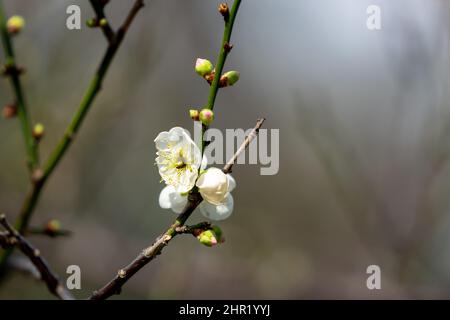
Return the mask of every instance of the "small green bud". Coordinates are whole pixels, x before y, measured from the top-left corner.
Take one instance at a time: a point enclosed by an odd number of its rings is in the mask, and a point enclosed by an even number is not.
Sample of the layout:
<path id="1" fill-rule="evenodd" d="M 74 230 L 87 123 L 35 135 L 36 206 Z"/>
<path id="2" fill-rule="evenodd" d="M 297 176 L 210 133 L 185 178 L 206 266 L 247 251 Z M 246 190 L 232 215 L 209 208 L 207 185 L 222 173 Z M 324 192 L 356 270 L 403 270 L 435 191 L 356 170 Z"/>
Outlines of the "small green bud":
<path id="1" fill-rule="evenodd" d="M 209 125 L 213 122 L 214 118 L 214 114 L 212 110 L 208 109 L 204 108 L 206 109 L 201 110 L 199 116 L 199 120 L 205 125 Z"/>
<path id="2" fill-rule="evenodd" d="M 92 19 L 88 19 L 86 22 L 86 24 L 89 28 L 93 28 L 97 26 L 97 22 L 95 18 L 90 18 Z"/>
<path id="3" fill-rule="evenodd" d="M 43 124 L 39 123 L 37 123 L 34 127 L 32 133 L 33 137 L 37 140 L 40 140 L 43 136 L 45 132 L 45 128 Z"/>
<path id="4" fill-rule="evenodd" d="M 196 238 L 200 241 L 199 242 L 206 246 L 211 247 L 224 242 L 223 233 L 221 229 L 217 226 L 212 226 L 211 229 L 206 230 L 201 232 Z"/>
<path id="5" fill-rule="evenodd" d="M 45 232 L 50 235 L 54 235 L 61 231 L 61 224 L 59 220 L 56 219 L 52 219 L 48 221 L 45 226 Z"/>
<path id="6" fill-rule="evenodd" d="M 200 242 L 201 243 L 206 246 L 211 247 L 217 244 L 218 242 L 215 234 L 213 230 L 207 230 L 205 231 L 204 231 L 197 237 Z"/>
<path id="7" fill-rule="evenodd" d="M 7 27 L 8 33 L 9 33 L 13 35 L 18 34 L 25 26 L 25 21 L 23 17 L 18 15 L 13 15 L 15 16 L 10 17 L 7 22 Z"/>
<path id="8" fill-rule="evenodd" d="M 229 71 L 222 75 L 222 76 L 220 80 L 221 84 L 225 87 L 234 85 L 239 79 L 240 77 L 240 73 L 236 71 Z"/>
<path id="9" fill-rule="evenodd" d="M 209 60 L 205 59 L 199 58 L 196 60 L 195 69 L 196 73 L 203 77 L 204 77 L 212 73 L 214 69 L 214 67 L 212 63 Z"/>
<path id="10" fill-rule="evenodd" d="M 198 110 L 192 109 L 190 110 L 189 111 L 189 115 L 191 119 L 195 121 L 199 121 L 199 114 L 200 114 Z"/>
<path id="11" fill-rule="evenodd" d="M 107 19 L 106 18 L 102 18 L 99 22 L 100 27 L 105 27 L 108 23 Z"/>

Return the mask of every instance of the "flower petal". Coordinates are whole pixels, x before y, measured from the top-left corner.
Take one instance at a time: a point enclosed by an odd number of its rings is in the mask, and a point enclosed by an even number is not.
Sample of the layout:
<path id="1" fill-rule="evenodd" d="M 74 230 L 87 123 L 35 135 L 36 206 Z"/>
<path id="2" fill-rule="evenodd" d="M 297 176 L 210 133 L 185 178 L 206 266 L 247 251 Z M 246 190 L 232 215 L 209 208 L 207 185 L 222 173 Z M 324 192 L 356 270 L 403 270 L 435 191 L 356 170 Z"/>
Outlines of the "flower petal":
<path id="1" fill-rule="evenodd" d="M 211 204 L 207 201 L 203 201 L 199 206 L 201 212 L 206 218 L 217 221 L 227 219 L 232 213 L 234 205 L 234 201 L 232 195 L 228 194 L 226 198 L 224 203 L 216 206 Z"/>
<path id="2" fill-rule="evenodd" d="M 186 196 L 184 196 L 177 192 L 171 194 L 172 210 L 172 211 L 178 214 L 182 212 L 188 201 L 188 197 Z"/>
<path id="3" fill-rule="evenodd" d="M 167 148 L 168 146 L 168 141 L 169 133 L 166 131 L 162 131 L 164 132 L 159 133 L 157 137 L 156 137 L 154 141 L 156 146 L 157 150 L 162 150 Z"/>
<path id="4" fill-rule="evenodd" d="M 172 209 L 173 212 L 177 213 L 181 213 L 188 201 L 187 196 L 184 196 L 180 194 L 180 193 L 176 191 L 175 187 L 171 186 L 166 186 L 161 192 L 159 198 L 159 203 L 162 208 L 167 209 Z"/>
<path id="5" fill-rule="evenodd" d="M 159 203 L 160 207 L 164 209 L 168 209 L 172 208 L 171 194 L 175 192 L 175 188 L 172 186 L 165 186 L 167 187 L 163 188 L 159 196 Z"/>
<path id="6" fill-rule="evenodd" d="M 201 170 L 205 170 L 208 164 L 208 160 L 206 156 L 206 154 L 204 154 L 202 160 L 200 168 Z"/>
<path id="7" fill-rule="evenodd" d="M 203 199 L 214 205 L 218 205 L 224 202 L 226 195 L 228 191 L 228 183 L 227 176 L 219 169 L 214 167 L 209 169 L 200 176 L 196 183 L 200 193 L 202 195 Z"/>
<path id="8" fill-rule="evenodd" d="M 232 192 L 235 188 L 236 186 L 236 182 L 234 178 L 229 174 L 227 174 L 228 184 L 228 192 Z"/>

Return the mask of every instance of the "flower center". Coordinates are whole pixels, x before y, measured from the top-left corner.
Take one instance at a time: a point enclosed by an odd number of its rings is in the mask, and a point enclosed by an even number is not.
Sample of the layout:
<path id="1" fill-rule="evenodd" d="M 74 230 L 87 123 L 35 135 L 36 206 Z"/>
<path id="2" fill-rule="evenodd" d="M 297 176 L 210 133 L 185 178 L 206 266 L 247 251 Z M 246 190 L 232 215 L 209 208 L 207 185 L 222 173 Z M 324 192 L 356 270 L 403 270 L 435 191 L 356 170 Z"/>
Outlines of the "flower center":
<path id="1" fill-rule="evenodd" d="M 178 161 L 180 162 L 177 162 L 175 167 L 177 167 L 175 168 L 181 170 L 187 167 L 187 164 L 182 161 Z"/>

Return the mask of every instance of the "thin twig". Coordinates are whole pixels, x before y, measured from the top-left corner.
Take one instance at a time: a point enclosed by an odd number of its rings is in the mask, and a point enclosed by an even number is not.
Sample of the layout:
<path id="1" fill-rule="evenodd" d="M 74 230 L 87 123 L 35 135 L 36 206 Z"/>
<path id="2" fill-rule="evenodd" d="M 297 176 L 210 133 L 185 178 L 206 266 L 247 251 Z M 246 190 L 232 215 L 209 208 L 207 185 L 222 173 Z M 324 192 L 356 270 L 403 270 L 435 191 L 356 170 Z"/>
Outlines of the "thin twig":
<path id="1" fill-rule="evenodd" d="M 45 260 L 41 255 L 39 250 L 37 249 L 30 243 L 17 231 L 8 223 L 4 214 L 0 214 L 0 223 L 6 231 L 6 233 L 0 233 L 0 243 L 2 247 L 12 247 L 17 246 L 30 260 L 40 273 L 41 280 L 45 282 L 50 292 L 60 299 L 65 300 L 70 300 L 74 299 L 72 295 L 65 288 L 58 278 L 52 271 Z"/>
<path id="2" fill-rule="evenodd" d="M 137 272 L 161 253 L 164 248 L 176 235 L 184 233 L 190 229 L 186 228 L 183 228 L 184 224 L 203 199 L 202 198 L 198 191 L 192 191 L 188 197 L 188 202 L 183 211 L 166 231 L 158 237 L 156 241 L 150 246 L 145 249 L 128 265 L 122 269 L 120 269 L 114 278 L 99 290 L 95 291 L 89 299 L 94 300 L 103 300 L 108 298 L 115 294 L 120 294 L 122 286 Z M 257 135 L 265 119 L 259 119 L 254 128 L 244 141 L 236 153 L 230 160 L 223 169 L 224 172 L 231 172 L 231 169 L 235 161 L 231 159 L 237 159 L 239 153 L 243 151 Z"/>
<path id="3" fill-rule="evenodd" d="M 142 0 L 136 0 L 127 17 L 122 25 L 117 32 L 113 40 L 109 44 L 101 62 L 76 112 L 59 143 L 51 154 L 42 171 L 35 175 L 32 187 L 25 198 L 18 218 L 15 224 L 15 228 L 21 233 L 27 229 L 29 221 L 39 199 L 42 190 L 46 182 L 63 157 L 74 138 L 80 127 L 95 98 L 100 90 L 105 76 L 114 57 L 129 27 L 139 10 L 144 5 Z M 4 268 L 6 260 L 13 250 L 5 250 L 0 257 L 0 271 Z"/>
<path id="4" fill-rule="evenodd" d="M 245 150 L 252 141 L 258 134 L 261 127 L 265 120 L 265 118 L 260 118 L 262 119 L 258 119 L 256 125 L 245 139 L 243 143 L 236 152 L 231 159 L 227 162 L 222 171 L 227 174 L 232 172 L 232 167 L 235 163 L 238 158 Z"/>
<path id="5" fill-rule="evenodd" d="M 179 227 L 176 228 L 175 231 L 178 234 L 191 234 L 195 236 L 200 232 L 203 231 L 210 229 L 211 229 L 211 223 L 209 222 L 202 222 L 197 224 L 189 226 L 186 225 Z"/>
<path id="6" fill-rule="evenodd" d="M 7 29 L 6 23 L 7 25 L 6 15 L 4 11 L 3 1 L 0 0 L 0 33 L 2 40 L 6 64 L 9 70 L 7 74 L 9 77 L 15 96 L 17 108 L 17 114 L 21 124 L 22 135 L 25 141 L 25 145 L 26 149 L 28 166 L 31 175 L 37 167 L 39 163 L 39 158 L 37 144 L 32 134 L 32 127 L 27 110 L 25 97 L 20 78 L 20 71 L 16 64 L 14 50 L 10 35 Z"/>
<path id="7" fill-rule="evenodd" d="M 73 231 L 63 229 L 54 231 L 44 227 L 30 227 L 23 233 L 26 235 L 37 235 L 46 236 L 51 238 L 60 237 L 66 237 L 71 235 Z"/>

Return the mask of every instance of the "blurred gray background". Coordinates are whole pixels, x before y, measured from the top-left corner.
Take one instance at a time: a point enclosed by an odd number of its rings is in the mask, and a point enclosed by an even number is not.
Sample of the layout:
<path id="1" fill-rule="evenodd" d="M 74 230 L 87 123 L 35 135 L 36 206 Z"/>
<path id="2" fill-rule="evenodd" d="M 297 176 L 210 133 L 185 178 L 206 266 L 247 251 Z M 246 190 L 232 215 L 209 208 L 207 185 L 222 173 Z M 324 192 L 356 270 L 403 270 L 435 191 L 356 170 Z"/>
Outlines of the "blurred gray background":
<path id="1" fill-rule="evenodd" d="M 190 236 L 176 238 L 159 258 L 145 268 L 126 285 L 120 298 L 164 299 L 213 298 L 450 298 L 450 249 L 449 190 L 450 114 L 449 76 L 450 65 L 449 31 L 450 3 L 446 0 L 243 0 L 231 42 L 235 45 L 224 69 L 241 71 L 241 80 L 233 87 L 220 90 L 215 111 L 217 128 L 250 128 L 261 115 L 267 117 L 266 128 L 280 128 L 280 172 L 273 176 L 260 176 L 258 165 L 237 165 L 233 174 L 239 184 L 233 194 L 236 208 L 230 218 L 220 224 L 227 239 L 224 245 L 207 249 Z M 82 271 L 82 289 L 73 293 L 82 298 L 106 282 L 169 225 L 175 214 L 159 208 L 157 198 L 163 186 L 154 163 L 155 151 L 153 140 L 159 132 L 178 125 L 192 129 L 187 108 L 205 104 L 209 86 L 192 71 L 196 57 L 216 59 L 224 25 L 217 11 L 218 0 L 149 0 L 134 22 L 108 74 L 104 86 L 73 145 L 50 180 L 31 223 L 37 225 L 56 217 L 74 234 L 66 238 L 51 239 L 35 236 L 32 240 L 64 279 L 67 265 L 78 264 Z M 14 39 L 19 63 L 28 69 L 23 79 L 33 121 L 44 123 L 48 132 L 41 144 L 42 158 L 46 158 L 59 139 L 76 108 L 106 47 L 102 32 L 84 27 L 79 31 L 68 31 L 65 26 L 67 5 L 80 4 L 83 22 L 94 15 L 87 0 L 5 1 L 7 13 L 23 15 L 28 23 L 24 32 Z M 13 219 L 28 188 L 24 148 L 17 120 L 0 120 L 0 209 Z M 43 284 L 15 271 L 0 285 L 0 298 L 51 298 Z M 112 0 L 106 10 L 112 24 L 117 28 L 133 2 Z M 366 267 L 374 263 L 382 267 L 382 291 L 366 289 Z M 373 3 L 382 8 L 382 31 L 368 31 L 366 8 Z M 0 105 L 11 101 L 9 82 L 0 81 Z M 201 215 L 197 212 L 190 221 L 201 221 Z"/>

